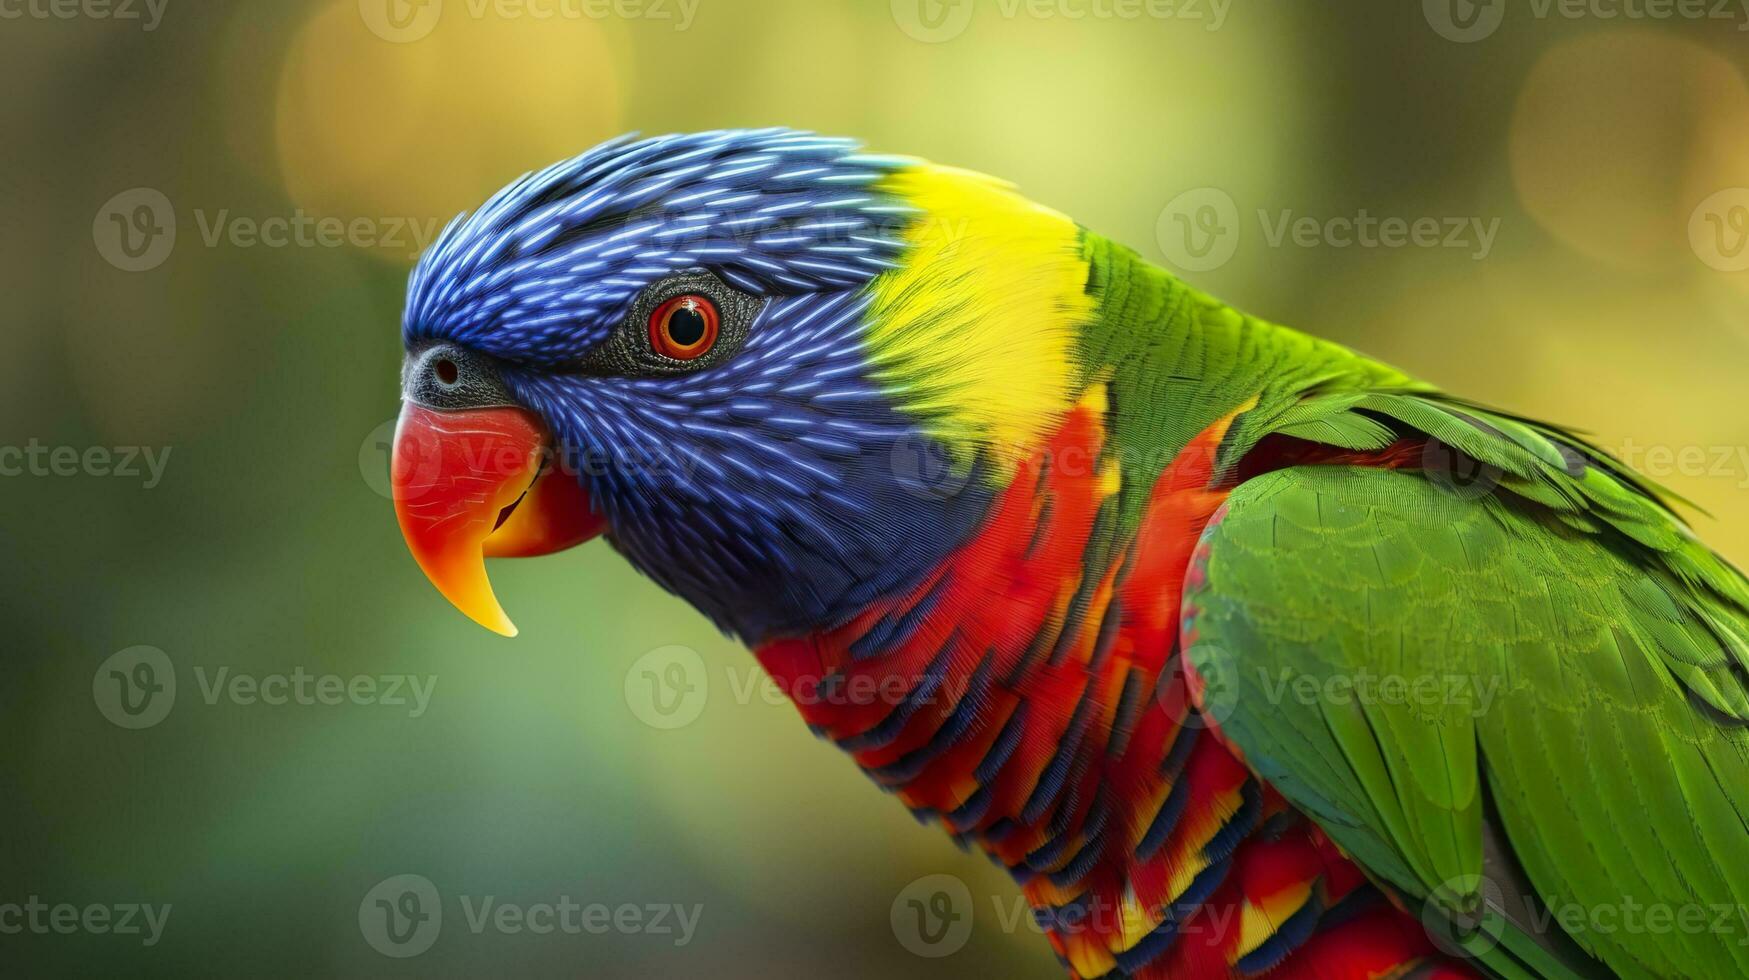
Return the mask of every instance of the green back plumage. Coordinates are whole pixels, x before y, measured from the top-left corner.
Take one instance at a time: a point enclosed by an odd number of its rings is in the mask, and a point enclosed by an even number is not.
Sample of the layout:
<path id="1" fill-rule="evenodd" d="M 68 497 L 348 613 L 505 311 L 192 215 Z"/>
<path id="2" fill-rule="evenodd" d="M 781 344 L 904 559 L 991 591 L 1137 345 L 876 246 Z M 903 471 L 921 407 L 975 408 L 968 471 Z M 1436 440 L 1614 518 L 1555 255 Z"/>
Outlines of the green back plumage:
<path id="1" fill-rule="evenodd" d="M 1621 976 L 1749 976 L 1749 721 L 1749 583 L 1690 533 L 1662 491 L 1571 432 L 1462 401 L 1351 351 L 1238 313 L 1096 235 L 1083 236 L 1101 314 L 1082 342 L 1085 378 L 1111 380 L 1113 443 L 1125 459 L 1125 513 L 1133 521 L 1157 472 L 1207 426 L 1238 412 L 1220 448 L 1216 472 L 1233 482 L 1269 436 L 1365 454 L 1405 445 L 1423 447 L 1406 465 L 1287 465 L 1237 483 L 1223 514 L 1207 530 L 1185 594 L 1187 657 L 1209 685 L 1208 709 L 1250 766 L 1323 826 L 1333 839 L 1410 907 L 1419 904 L 1485 967 L 1502 976 L 1578 976 L 1607 967 Z M 1367 677 L 1439 680 L 1432 697 L 1326 697 Z"/>

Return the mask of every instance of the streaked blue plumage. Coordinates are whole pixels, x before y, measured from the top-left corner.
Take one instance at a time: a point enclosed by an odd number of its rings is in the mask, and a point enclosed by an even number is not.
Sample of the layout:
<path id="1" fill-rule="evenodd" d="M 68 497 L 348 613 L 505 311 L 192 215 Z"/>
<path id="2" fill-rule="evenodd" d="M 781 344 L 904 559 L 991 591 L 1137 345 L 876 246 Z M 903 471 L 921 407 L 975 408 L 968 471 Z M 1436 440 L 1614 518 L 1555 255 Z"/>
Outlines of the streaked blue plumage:
<path id="1" fill-rule="evenodd" d="M 452 221 L 413 271 L 403 326 L 404 340 L 447 339 L 495 356 L 547 365 L 576 358 L 603 338 L 645 286 L 684 269 L 709 267 L 736 287 L 756 295 L 813 293 L 857 287 L 892 265 L 904 246 L 899 236 L 912 208 L 870 187 L 903 161 L 858 153 L 853 141 L 774 129 L 714 132 L 612 142 L 512 182 L 473 213 Z"/>
<path id="2" fill-rule="evenodd" d="M 444 340 L 497 357 L 514 396 L 549 422 L 563 454 L 613 528 L 608 537 L 640 570 L 705 611 L 720 626 L 752 642 L 843 621 L 879 596 L 914 582 L 964 539 L 988 507 L 990 492 L 974 480 L 963 493 L 941 494 L 917 483 L 914 454 L 931 448 L 913 419 L 900 413 L 871 373 L 863 343 L 867 282 L 903 258 L 903 233 L 915 210 L 870 186 L 904 161 L 858 154 L 856 143 L 783 130 L 706 133 L 611 143 L 523 178 L 447 228 L 413 272 L 402 333 L 408 346 Z M 737 356 L 706 370 L 655 377 L 609 377 L 567 369 L 618 328 L 645 287 L 683 271 L 705 269 L 763 303 Z"/>

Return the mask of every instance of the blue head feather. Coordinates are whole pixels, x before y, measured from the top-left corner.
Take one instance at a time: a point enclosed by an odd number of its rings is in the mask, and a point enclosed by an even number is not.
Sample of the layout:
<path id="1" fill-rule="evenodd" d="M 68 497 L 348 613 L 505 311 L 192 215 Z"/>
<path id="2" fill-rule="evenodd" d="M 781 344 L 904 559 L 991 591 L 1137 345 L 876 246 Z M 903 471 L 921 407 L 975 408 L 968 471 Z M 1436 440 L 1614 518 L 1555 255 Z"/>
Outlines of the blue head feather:
<path id="1" fill-rule="evenodd" d="M 439 337 L 513 360 L 552 363 L 573 360 L 604 337 L 639 293 L 651 283 L 689 268 L 711 268 L 737 288 L 758 295 L 817 292 L 856 287 L 893 265 L 904 246 L 898 235 L 914 209 L 873 189 L 902 160 L 858 154 L 855 142 L 775 129 L 716 132 L 613 142 L 510 183 L 475 212 L 452 221 L 413 271 L 403 327 L 406 342 Z"/>
<path id="2" fill-rule="evenodd" d="M 611 143 L 513 182 L 473 214 L 453 221 L 413 271 L 402 334 L 408 346 L 444 340 L 496 357 L 514 397 L 543 417 L 609 526 L 608 539 L 652 579 L 689 600 L 723 627 L 753 642 L 839 624 L 878 597 L 914 584 L 967 537 L 990 503 L 984 480 L 962 476 L 945 488 L 930 479 L 936 448 L 872 378 L 864 348 L 867 283 L 904 260 L 904 229 L 916 210 L 878 190 L 880 178 L 908 161 L 860 154 L 856 143 L 785 130 L 719 132 Z M 678 273 L 704 269 L 761 302 L 744 344 L 731 358 L 701 371 L 650 377 L 578 372 L 576 362 L 613 332 L 646 288 Z"/>

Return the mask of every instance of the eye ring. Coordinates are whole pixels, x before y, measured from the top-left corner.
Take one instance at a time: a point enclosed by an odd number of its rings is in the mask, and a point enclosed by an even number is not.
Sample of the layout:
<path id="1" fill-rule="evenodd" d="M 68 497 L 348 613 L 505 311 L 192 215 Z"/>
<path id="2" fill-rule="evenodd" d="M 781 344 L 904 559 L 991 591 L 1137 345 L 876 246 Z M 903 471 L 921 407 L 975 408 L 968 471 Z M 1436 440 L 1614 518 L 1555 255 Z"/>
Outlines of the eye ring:
<path id="1" fill-rule="evenodd" d="M 709 352 L 715 344 L 720 330 L 720 316 L 717 306 L 710 298 L 698 293 L 688 293 L 666 300 L 651 313 L 649 321 L 649 335 L 652 348 L 660 355 L 678 361 L 692 361 Z"/>

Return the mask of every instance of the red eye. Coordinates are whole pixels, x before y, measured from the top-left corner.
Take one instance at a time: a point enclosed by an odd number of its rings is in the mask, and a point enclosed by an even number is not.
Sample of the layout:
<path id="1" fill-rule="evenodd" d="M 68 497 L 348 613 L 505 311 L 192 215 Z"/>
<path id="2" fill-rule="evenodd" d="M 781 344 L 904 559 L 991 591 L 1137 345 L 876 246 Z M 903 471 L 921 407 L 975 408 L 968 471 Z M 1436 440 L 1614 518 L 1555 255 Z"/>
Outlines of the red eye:
<path id="1" fill-rule="evenodd" d="M 675 360 L 688 361 L 702 356 L 714 346 L 719 332 L 719 313 L 714 303 L 707 297 L 697 294 L 686 294 L 666 300 L 651 314 L 649 325 L 651 344 L 656 353 Z"/>

